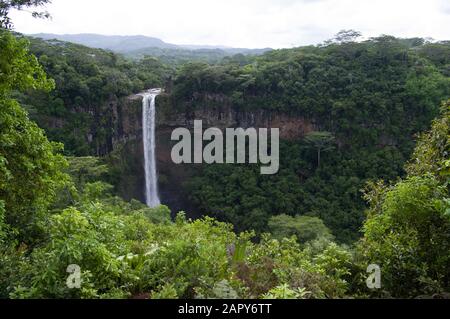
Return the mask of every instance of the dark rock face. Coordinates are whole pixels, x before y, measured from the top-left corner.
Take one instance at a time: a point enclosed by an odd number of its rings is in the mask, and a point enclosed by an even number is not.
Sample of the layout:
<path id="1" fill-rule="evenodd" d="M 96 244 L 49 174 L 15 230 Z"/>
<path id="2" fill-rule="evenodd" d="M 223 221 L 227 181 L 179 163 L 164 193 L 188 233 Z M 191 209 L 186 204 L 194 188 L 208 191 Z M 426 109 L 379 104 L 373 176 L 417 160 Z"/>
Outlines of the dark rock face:
<path id="1" fill-rule="evenodd" d="M 195 217 L 195 208 L 191 203 L 183 185 L 188 179 L 196 174 L 201 165 L 197 164 L 174 164 L 171 159 L 171 149 L 176 142 L 171 141 L 171 134 L 174 129 L 180 127 L 193 128 L 194 120 L 202 120 L 204 129 L 211 127 L 216 127 L 223 129 L 229 127 L 280 128 L 280 139 L 297 139 L 314 130 L 316 126 L 302 117 L 260 110 L 254 111 L 242 111 L 234 109 L 227 98 L 219 95 L 198 97 L 197 100 L 201 99 L 201 104 L 181 107 L 174 103 L 170 95 L 162 94 L 156 98 L 157 120 L 156 138 L 157 146 L 157 166 L 161 201 L 172 209 L 174 213 L 184 209 L 189 217 Z M 137 94 L 120 101 L 113 110 L 114 126 L 112 141 L 113 150 L 112 163 L 119 172 L 120 179 L 117 184 L 120 195 L 129 200 L 133 198 L 144 201 L 144 170 L 142 132 L 142 97 Z"/>
<path id="2" fill-rule="evenodd" d="M 293 140 L 300 138 L 315 129 L 315 125 L 310 121 L 298 115 L 290 115 L 273 111 L 261 110 L 239 110 L 233 107 L 229 99 L 221 95 L 207 95 L 195 98 L 195 101 L 184 107 L 182 109 L 172 101 L 171 97 L 167 95 L 162 95 L 157 98 L 157 122 L 159 126 L 166 127 L 182 127 L 193 128 L 193 124 L 194 120 L 203 120 L 203 128 L 216 127 L 223 129 L 229 127 L 233 128 L 238 127 L 247 128 L 251 127 L 258 128 L 280 128 L 280 138 L 284 139 Z"/>
<path id="3" fill-rule="evenodd" d="M 142 97 L 138 95 L 134 95 L 120 100 L 119 103 L 111 104 L 111 110 L 113 118 L 113 133 L 111 139 L 111 143 L 114 149 L 121 145 L 126 144 L 127 142 L 136 140 L 142 137 Z"/>

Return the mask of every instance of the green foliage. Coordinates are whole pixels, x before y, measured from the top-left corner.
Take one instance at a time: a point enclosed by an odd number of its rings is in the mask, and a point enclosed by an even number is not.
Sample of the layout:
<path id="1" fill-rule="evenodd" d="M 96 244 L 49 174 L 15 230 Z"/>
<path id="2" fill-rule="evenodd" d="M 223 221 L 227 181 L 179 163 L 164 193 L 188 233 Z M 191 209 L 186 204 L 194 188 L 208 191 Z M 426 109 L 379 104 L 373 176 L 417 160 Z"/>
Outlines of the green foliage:
<path id="1" fill-rule="evenodd" d="M 23 240 L 31 240 L 39 230 L 38 223 L 48 206 L 54 198 L 56 192 L 67 180 L 66 175 L 60 171 L 66 164 L 63 157 L 57 153 L 62 150 L 62 145 L 49 142 L 41 129 L 34 123 L 30 121 L 27 114 L 16 101 L 9 97 L 11 89 L 17 89 L 21 90 L 41 88 L 48 89 L 52 87 L 52 82 L 47 80 L 44 72 L 37 62 L 35 57 L 29 54 L 26 48 L 26 41 L 16 39 L 6 31 L 0 31 L 0 38 L 0 73 L 2 74 L 0 82 L 0 172 L 0 199 L 4 204 L 6 212 L 5 220 L 15 234 Z"/>
<path id="2" fill-rule="evenodd" d="M 448 208 L 448 204 L 445 200 L 447 195 L 434 178 L 430 177 L 411 177 L 396 185 L 385 193 L 381 209 L 368 219 L 364 226 L 365 237 L 363 243 L 366 259 L 381 266 L 383 278 L 383 287 L 394 296 L 416 296 L 422 293 L 437 293 L 444 289 L 448 289 L 449 278 L 448 265 L 450 261 L 450 242 L 448 236 L 450 232 L 450 219 L 445 213 Z M 429 286 L 429 282 L 437 282 L 433 286 Z"/>
<path id="3" fill-rule="evenodd" d="M 174 287 L 173 284 L 165 284 L 165 285 L 159 288 L 158 291 L 153 291 L 151 295 L 152 299 L 176 299 L 178 298 L 177 291 Z"/>
<path id="4" fill-rule="evenodd" d="M 143 210 L 142 205 L 133 210 L 132 205 L 126 203 L 110 202 L 111 197 L 101 197 L 95 189 L 104 189 L 107 185 L 95 184 L 86 184 L 85 193 L 79 196 L 80 200 L 76 207 L 68 208 L 59 213 L 49 216 L 44 225 L 47 240 L 38 247 L 22 255 L 12 247 L 2 253 L 0 263 L 4 272 L 10 271 L 12 265 L 16 265 L 15 275 L 8 278 L 3 282 L 1 295 L 16 298 L 120 298 L 128 297 L 142 286 L 138 276 L 144 261 L 154 244 L 154 238 L 158 238 L 158 226 L 148 217 L 154 212 L 159 217 L 164 211 L 170 219 L 169 209 L 162 207 Z M 71 289 L 66 286 L 67 266 L 72 264 L 81 266 L 82 289 Z"/>
<path id="5" fill-rule="evenodd" d="M 166 238 L 163 242 L 153 254 L 151 259 L 148 259 L 144 265 L 143 274 L 144 281 L 149 285 L 157 287 L 169 283 L 175 288 L 179 297 L 195 297 L 196 287 L 213 288 L 215 283 L 225 279 L 230 279 L 231 273 L 227 272 L 228 262 L 226 249 L 227 245 L 233 242 L 236 237 L 231 231 L 229 225 L 221 224 L 207 218 L 202 221 L 196 221 L 191 223 L 181 222 L 175 224 L 178 235 L 172 238 Z"/>
<path id="6" fill-rule="evenodd" d="M 106 181 L 109 172 L 109 168 L 107 164 L 105 164 L 103 160 L 97 157 L 68 157 L 67 159 L 69 163 L 68 172 L 72 179 L 76 183 L 77 188 L 81 189 L 86 183 L 91 182 L 99 181 L 101 180 Z"/>
<path id="7" fill-rule="evenodd" d="M 322 220 L 316 217 L 304 216 L 298 215 L 294 217 L 283 215 L 272 216 L 269 220 L 268 226 L 270 231 L 275 238 L 281 239 L 287 237 L 296 236 L 296 237 L 300 243 L 305 243 L 314 240 L 323 239 L 331 241 L 333 237 L 329 229 L 324 224 Z"/>
<path id="8" fill-rule="evenodd" d="M 33 55 L 29 54 L 28 49 L 28 41 L 24 39 L 17 39 L 10 34 L 12 33 L 0 29 L 0 70 L 1 74 L 0 81 L 0 95 L 8 94 L 14 89 L 23 91 L 29 89 L 41 89 L 48 90 L 54 88 L 54 82 L 47 79 L 46 75 L 43 69 L 39 64 L 37 58 Z"/>
<path id="9" fill-rule="evenodd" d="M 238 231 L 253 229 L 259 233 L 267 231 L 270 217 L 282 214 L 293 216 L 298 215 L 306 215 L 320 218 L 331 231 L 338 241 L 348 243 L 359 239 L 359 230 L 363 222 L 365 205 L 360 192 L 367 180 L 382 178 L 386 180 L 394 179 L 403 172 L 404 157 L 397 148 L 387 146 L 383 149 L 340 152 L 329 152 L 321 159 L 321 166 L 317 168 L 315 151 L 311 151 L 310 146 L 304 142 L 292 142 L 280 141 L 280 154 L 290 154 L 280 157 L 280 169 L 278 174 L 270 176 L 260 174 L 258 165 L 210 165 L 206 167 L 186 184 L 192 199 L 201 213 L 211 215 L 221 220 L 232 223 Z"/>
<path id="10" fill-rule="evenodd" d="M 366 194 L 366 198 L 371 202 L 367 220 L 364 225 L 364 237 L 360 244 L 362 252 L 368 262 L 380 265 L 382 272 L 383 288 L 389 294 L 395 297 L 411 297 L 423 294 L 430 295 L 446 291 L 450 288 L 450 274 L 448 266 L 450 262 L 450 228 L 448 176 L 446 172 L 446 164 L 448 160 L 449 121 L 448 110 L 444 107 L 442 117 L 435 121 L 430 132 L 422 135 L 413 156 L 413 160 L 408 167 L 409 174 L 407 178 L 390 187 L 372 183 L 372 187 Z"/>
<path id="11" fill-rule="evenodd" d="M 3 243 L 3 241 L 6 235 L 6 230 L 5 215 L 5 211 L 4 202 L 0 200 L 0 245 L 4 244 Z"/>
<path id="12" fill-rule="evenodd" d="M 442 42 L 427 43 L 418 49 L 419 54 L 427 59 L 431 61 L 440 69 L 441 73 L 447 76 L 450 76 L 450 45 L 449 41 L 440 41 Z"/>
<path id="13" fill-rule="evenodd" d="M 237 265 L 237 277 L 249 286 L 246 296 L 250 296 L 282 298 L 279 294 L 285 293 L 291 297 L 302 298 L 339 298 L 345 296 L 348 288 L 347 281 L 351 264 L 351 254 L 343 248 L 333 244 L 328 244 L 327 248 L 317 254 L 312 254 L 309 249 L 301 249 L 295 239 L 284 239 L 279 241 L 263 235 L 261 243 L 250 248 L 246 262 Z"/>
<path id="14" fill-rule="evenodd" d="M 45 221 L 46 241 L 36 248 L 20 247 L 3 247 L 0 251 L 0 293 L 2 297 L 19 298 L 122 298 L 143 296 L 153 298 L 244 298 L 257 297 L 280 298 L 284 296 L 303 298 L 339 297 L 346 293 L 346 286 L 342 281 L 347 272 L 348 255 L 336 246 L 327 245 L 318 255 L 312 254 L 309 248 L 302 249 L 294 239 L 278 241 L 265 236 L 260 244 L 251 243 L 251 233 L 233 234 L 231 225 L 218 222 L 210 218 L 194 221 L 186 220 L 183 214 L 179 214 L 174 223 L 168 220 L 156 221 L 151 215 L 169 214 L 169 209 L 162 207 L 144 209 L 132 203 L 120 203 L 118 199 L 94 190 L 107 187 L 97 182 L 84 184 L 85 194 L 79 194 L 76 206 L 51 215 Z M 71 263 L 81 267 L 81 289 L 69 289 L 65 283 L 68 277 L 67 268 Z"/>
<path id="15" fill-rule="evenodd" d="M 120 278 L 122 264 L 114 257 L 113 252 L 119 252 L 121 247 L 117 247 L 120 237 L 114 242 L 105 242 L 112 236 L 122 235 L 118 230 L 118 219 L 94 206 L 90 210 L 88 215 L 83 214 L 74 208 L 65 210 L 60 214 L 52 216 L 49 222 L 49 233 L 51 240 L 47 246 L 34 250 L 31 256 L 32 275 L 29 289 L 30 297 L 48 296 L 53 298 L 76 297 L 72 293 L 79 293 L 81 297 L 96 297 L 95 288 L 99 286 L 103 289 L 110 289 L 116 285 L 116 281 Z M 67 276 L 66 267 L 71 264 L 78 264 L 82 270 L 83 289 L 79 291 L 70 290 L 64 283 Z"/>
<path id="16" fill-rule="evenodd" d="M 296 290 L 290 289 L 288 285 L 284 284 L 273 288 L 267 293 L 263 295 L 264 300 L 265 299 L 305 299 L 308 293 L 304 288 L 297 288 Z"/>
<path id="17" fill-rule="evenodd" d="M 231 286 L 227 280 L 222 280 L 214 285 L 213 291 L 213 297 L 219 299 L 238 299 L 239 297 L 237 293 Z"/>
<path id="18" fill-rule="evenodd" d="M 407 168 L 408 173 L 412 175 L 420 175 L 426 173 L 432 173 L 437 177 L 444 181 L 449 179 L 450 173 L 450 164 L 449 160 L 450 152 L 450 100 L 442 104 L 442 116 L 433 122 L 432 129 L 430 132 L 421 135 L 417 146 L 410 162 Z"/>
<path id="19" fill-rule="evenodd" d="M 350 270 L 351 269 L 352 257 L 351 253 L 335 244 L 331 243 L 323 252 L 315 257 L 314 260 L 316 267 L 323 273 L 324 273 L 328 280 L 325 280 L 323 290 L 332 297 L 342 296 L 346 294 L 348 290 L 348 279 L 351 275 Z"/>

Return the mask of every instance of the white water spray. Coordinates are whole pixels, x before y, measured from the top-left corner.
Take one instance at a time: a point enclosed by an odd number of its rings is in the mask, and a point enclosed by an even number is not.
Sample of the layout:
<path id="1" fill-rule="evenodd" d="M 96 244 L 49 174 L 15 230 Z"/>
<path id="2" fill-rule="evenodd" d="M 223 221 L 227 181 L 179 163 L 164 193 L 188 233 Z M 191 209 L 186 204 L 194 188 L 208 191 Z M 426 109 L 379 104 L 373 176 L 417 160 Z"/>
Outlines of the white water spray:
<path id="1" fill-rule="evenodd" d="M 143 98 L 143 142 L 144 148 L 145 168 L 146 204 L 150 207 L 155 207 L 161 204 L 158 193 L 158 186 L 156 166 L 156 153 L 155 149 L 156 145 L 155 136 L 155 104 L 156 96 L 161 93 L 161 89 L 152 89 L 142 94 Z"/>

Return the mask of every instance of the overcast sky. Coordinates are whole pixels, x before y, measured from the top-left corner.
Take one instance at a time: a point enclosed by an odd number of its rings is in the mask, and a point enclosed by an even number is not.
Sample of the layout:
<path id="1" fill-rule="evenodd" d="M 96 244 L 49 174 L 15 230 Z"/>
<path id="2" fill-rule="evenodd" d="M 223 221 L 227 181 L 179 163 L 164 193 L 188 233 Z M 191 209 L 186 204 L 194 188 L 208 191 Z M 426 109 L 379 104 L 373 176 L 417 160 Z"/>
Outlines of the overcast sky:
<path id="1" fill-rule="evenodd" d="M 16 30 L 25 33 L 37 33 L 41 32 L 62 34 L 85 33 L 96 33 L 110 35 L 146 35 L 160 38 L 167 42 L 179 44 L 225 45 L 235 47 L 259 48 L 266 47 L 278 48 L 320 43 L 343 29 L 354 29 L 360 31 L 367 37 L 387 34 L 403 37 L 430 37 L 441 40 L 450 40 L 450 0 L 160 0 L 55 0 L 46 8 L 53 16 L 52 20 L 38 20 L 31 18 L 29 13 L 15 11 L 12 15 Z"/>

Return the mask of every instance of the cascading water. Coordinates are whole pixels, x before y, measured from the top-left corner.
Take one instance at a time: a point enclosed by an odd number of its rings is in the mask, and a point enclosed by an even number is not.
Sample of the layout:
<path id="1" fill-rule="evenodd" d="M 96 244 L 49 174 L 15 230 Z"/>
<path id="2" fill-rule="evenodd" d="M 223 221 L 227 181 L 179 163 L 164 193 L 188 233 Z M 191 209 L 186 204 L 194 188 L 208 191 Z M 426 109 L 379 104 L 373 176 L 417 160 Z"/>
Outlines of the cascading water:
<path id="1" fill-rule="evenodd" d="M 147 92 L 143 93 L 143 142 L 144 148 L 145 168 L 146 204 L 150 207 L 155 207 L 161 204 L 158 193 L 158 186 L 156 166 L 156 153 L 155 148 L 156 144 L 155 137 L 155 104 L 156 96 L 161 93 L 161 89 L 152 89 Z"/>

